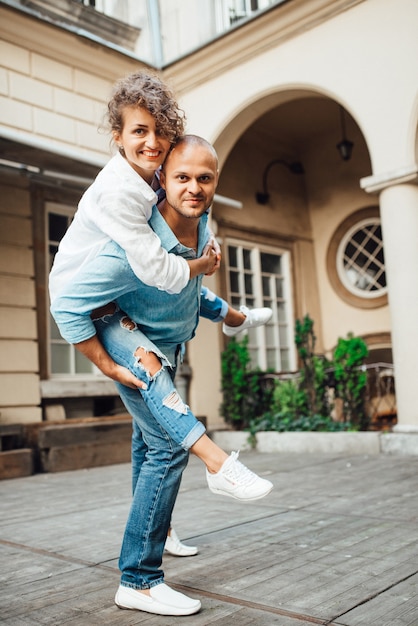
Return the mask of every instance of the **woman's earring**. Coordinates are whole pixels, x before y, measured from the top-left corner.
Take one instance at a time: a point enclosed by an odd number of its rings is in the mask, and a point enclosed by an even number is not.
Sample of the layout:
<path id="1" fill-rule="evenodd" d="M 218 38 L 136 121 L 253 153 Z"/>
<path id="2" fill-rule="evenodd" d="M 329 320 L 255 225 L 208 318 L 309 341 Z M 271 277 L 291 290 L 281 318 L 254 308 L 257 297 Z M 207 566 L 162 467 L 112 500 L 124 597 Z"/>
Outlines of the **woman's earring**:
<path id="1" fill-rule="evenodd" d="M 118 146 L 119 151 L 122 156 L 125 156 L 125 152 L 123 146 L 121 145 Z"/>

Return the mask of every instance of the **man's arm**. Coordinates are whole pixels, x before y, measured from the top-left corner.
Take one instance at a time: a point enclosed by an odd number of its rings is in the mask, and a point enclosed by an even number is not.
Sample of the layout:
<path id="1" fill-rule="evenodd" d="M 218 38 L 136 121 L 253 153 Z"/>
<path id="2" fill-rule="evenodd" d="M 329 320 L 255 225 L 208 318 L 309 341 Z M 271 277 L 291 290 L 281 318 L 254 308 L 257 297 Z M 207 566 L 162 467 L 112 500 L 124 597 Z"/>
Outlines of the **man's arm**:
<path id="1" fill-rule="evenodd" d="M 113 380 L 133 389 L 139 389 L 137 388 L 147 389 L 147 385 L 138 379 L 126 368 L 117 364 L 106 351 L 96 335 L 73 346 L 78 350 L 100 369 L 101 372 Z"/>

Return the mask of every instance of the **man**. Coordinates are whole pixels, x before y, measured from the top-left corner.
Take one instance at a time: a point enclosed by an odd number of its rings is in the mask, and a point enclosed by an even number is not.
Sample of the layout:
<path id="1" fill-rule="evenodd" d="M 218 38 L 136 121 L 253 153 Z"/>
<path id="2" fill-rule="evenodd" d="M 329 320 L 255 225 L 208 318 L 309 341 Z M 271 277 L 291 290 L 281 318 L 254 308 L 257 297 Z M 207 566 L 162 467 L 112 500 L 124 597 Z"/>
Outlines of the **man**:
<path id="1" fill-rule="evenodd" d="M 180 398 L 167 371 L 171 368 L 172 375 L 182 345 L 193 337 L 198 321 L 201 276 L 194 277 L 179 294 L 171 295 L 140 282 L 133 273 L 122 250 L 112 241 L 102 251 L 75 280 L 72 290 L 56 299 L 51 309 L 64 337 L 73 343 L 106 374 L 117 380 L 116 368 L 123 368 L 134 374 L 146 388 L 139 393 L 137 385 L 118 385 L 119 393 L 133 419 L 132 463 L 133 467 L 134 496 L 125 531 L 119 564 L 122 574 L 115 602 L 119 607 L 141 610 L 164 615 L 188 615 L 200 610 L 200 602 L 176 592 L 165 585 L 161 564 L 163 550 L 182 473 L 187 464 L 189 448 L 206 464 L 209 489 L 244 501 L 264 497 L 272 489 L 272 483 L 258 477 L 238 462 L 236 452 L 229 456 L 208 438 L 202 425 Z M 186 136 L 179 140 L 168 157 L 161 176 L 161 182 L 168 196 L 158 209 L 154 207 L 150 223 L 167 251 L 179 254 L 188 259 L 202 255 L 208 238 L 207 210 L 212 202 L 218 178 L 216 153 L 210 144 L 198 137 Z"/>

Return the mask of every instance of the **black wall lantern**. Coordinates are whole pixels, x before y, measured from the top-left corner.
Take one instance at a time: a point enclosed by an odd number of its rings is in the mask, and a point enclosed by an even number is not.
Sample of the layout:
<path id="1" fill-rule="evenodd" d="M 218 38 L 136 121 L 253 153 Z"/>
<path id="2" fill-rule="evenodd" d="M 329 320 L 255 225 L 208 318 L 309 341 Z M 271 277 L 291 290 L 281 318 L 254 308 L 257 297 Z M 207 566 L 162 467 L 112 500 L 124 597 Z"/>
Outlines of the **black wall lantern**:
<path id="1" fill-rule="evenodd" d="M 265 205 L 269 200 L 270 194 L 268 193 L 267 182 L 267 178 L 270 170 L 273 165 L 278 164 L 284 165 L 286 167 L 294 174 L 305 174 L 304 169 L 302 164 L 297 161 L 289 163 L 282 159 L 275 159 L 268 163 L 263 173 L 262 181 L 263 191 L 261 192 L 256 192 L 255 196 L 258 204 Z"/>
<path id="2" fill-rule="evenodd" d="M 341 129 L 342 139 L 336 146 L 341 156 L 342 160 L 346 161 L 350 160 L 354 144 L 346 138 L 345 119 L 344 112 L 344 108 L 340 106 L 340 115 Z"/>

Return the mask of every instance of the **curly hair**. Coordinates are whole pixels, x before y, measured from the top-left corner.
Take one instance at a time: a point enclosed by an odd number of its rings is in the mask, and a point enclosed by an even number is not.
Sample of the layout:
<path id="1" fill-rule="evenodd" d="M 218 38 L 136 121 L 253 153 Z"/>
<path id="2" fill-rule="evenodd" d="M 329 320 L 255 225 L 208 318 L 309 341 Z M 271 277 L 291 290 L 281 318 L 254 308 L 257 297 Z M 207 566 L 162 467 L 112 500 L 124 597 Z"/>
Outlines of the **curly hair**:
<path id="1" fill-rule="evenodd" d="M 173 144 L 184 132 L 184 125 L 185 117 L 184 113 L 180 108 L 170 88 L 156 75 L 143 71 L 139 71 L 117 81 L 114 87 L 113 93 L 108 105 L 107 120 L 112 131 L 123 132 L 123 111 L 125 107 L 132 106 L 142 107 L 150 113 L 155 120 L 157 132 Z"/>

